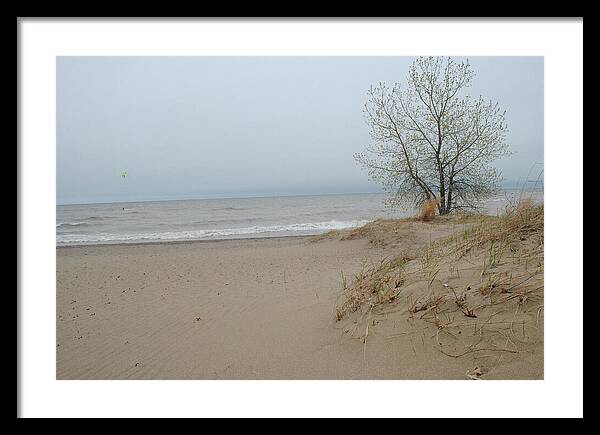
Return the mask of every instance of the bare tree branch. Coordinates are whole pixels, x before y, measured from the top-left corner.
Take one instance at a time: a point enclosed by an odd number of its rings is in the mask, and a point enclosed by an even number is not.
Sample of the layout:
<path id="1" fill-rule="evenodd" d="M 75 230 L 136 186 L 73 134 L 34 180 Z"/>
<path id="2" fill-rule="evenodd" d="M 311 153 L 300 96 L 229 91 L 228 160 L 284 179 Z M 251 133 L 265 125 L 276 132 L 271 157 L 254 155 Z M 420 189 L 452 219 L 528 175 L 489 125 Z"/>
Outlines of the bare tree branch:
<path id="1" fill-rule="evenodd" d="M 505 139 L 507 128 L 504 113 L 495 102 L 487 102 L 481 97 L 474 100 L 461 92 L 470 86 L 474 73 L 467 60 L 458 62 L 450 58 L 419 57 L 409 69 L 406 89 L 402 90 L 398 82 L 390 87 L 383 82 L 370 88 L 364 110 L 374 144 L 367 147 L 366 152 L 356 154 L 355 159 L 367 170 L 371 179 L 382 184 L 385 190 L 392 194 L 388 203 L 394 205 L 410 203 L 417 205 L 433 197 L 439 200 L 438 210 L 441 215 L 457 209 L 476 208 L 481 201 L 496 191 L 500 176 L 490 164 L 495 160 L 509 154 Z"/>

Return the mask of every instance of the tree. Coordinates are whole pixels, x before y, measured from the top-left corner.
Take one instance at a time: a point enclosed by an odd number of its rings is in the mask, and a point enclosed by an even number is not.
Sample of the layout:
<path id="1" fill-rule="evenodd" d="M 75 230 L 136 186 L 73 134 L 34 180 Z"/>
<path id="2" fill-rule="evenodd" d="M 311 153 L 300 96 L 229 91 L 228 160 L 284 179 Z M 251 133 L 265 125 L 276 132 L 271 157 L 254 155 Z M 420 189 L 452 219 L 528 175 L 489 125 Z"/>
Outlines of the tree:
<path id="1" fill-rule="evenodd" d="M 366 152 L 355 154 L 355 159 L 367 169 L 371 179 L 383 184 L 385 190 L 393 195 L 387 200 L 390 205 L 406 204 L 407 200 L 418 206 L 429 200 L 436 200 L 440 216 L 458 209 L 474 209 L 482 200 L 496 193 L 501 174 L 489 163 L 509 153 L 505 139 L 507 128 L 504 113 L 495 102 L 487 102 L 480 96 L 474 99 L 464 94 L 464 90 L 470 86 L 474 73 L 468 61 L 455 61 L 450 58 L 430 57 L 420 57 L 414 61 L 409 70 L 406 89 L 402 89 L 398 83 L 389 86 L 382 82 L 370 88 L 364 110 L 374 144 L 367 146 Z"/>

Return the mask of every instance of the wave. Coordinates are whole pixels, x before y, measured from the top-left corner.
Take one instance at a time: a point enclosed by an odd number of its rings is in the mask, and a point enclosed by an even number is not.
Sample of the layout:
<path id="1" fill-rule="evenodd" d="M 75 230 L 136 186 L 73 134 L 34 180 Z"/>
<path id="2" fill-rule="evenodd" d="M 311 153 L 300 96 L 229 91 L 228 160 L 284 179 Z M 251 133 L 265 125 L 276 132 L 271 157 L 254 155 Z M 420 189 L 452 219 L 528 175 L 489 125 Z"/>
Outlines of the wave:
<path id="1" fill-rule="evenodd" d="M 105 220 L 106 217 L 102 216 L 91 216 L 83 219 L 85 220 L 94 221 Z"/>
<path id="2" fill-rule="evenodd" d="M 62 245 L 93 244 L 162 241 L 198 240 L 231 238 L 237 236 L 251 238 L 255 236 L 264 236 L 269 235 L 276 236 L 300 234 L 315 234 L 328 231 L 356 227 L 366 224 L 368 220 L 358 221 L 334 221 L 301 223 L 282 225 L 256 226 L 237 228 L 158 232 L 115 234 L 104 233 L 83 235 L 67 234 L 57 235 L 57 244 Z"/>
<path id="3" fill-rule="evenodd" d="M 91 216 L 87 217 L 83 217 L 79 219 L 81 219 L 81 221 L 69 222 L 61 222 L 56 224 L 56 228 L 73 227 L 85 226 L 89 226 L 90 222 L 94 222 L 101 221 L 105 220 L 108 217 L 102 216 Z"/>
<path id="4" fill-rule="evenodd" d="M 67 227 L 74 227 L 85 226 L 89 226 L 89 223 L 85 222 L 65 222 L 56 224 L 56 229 Z"/>
<path id="5" fill-rule="evenodd" d="M 216 208 L 212 210 L 219 211 L 239 211 L 246 210 L 246 208 L 240 207 L 222 207 L 220 208 Z"/>

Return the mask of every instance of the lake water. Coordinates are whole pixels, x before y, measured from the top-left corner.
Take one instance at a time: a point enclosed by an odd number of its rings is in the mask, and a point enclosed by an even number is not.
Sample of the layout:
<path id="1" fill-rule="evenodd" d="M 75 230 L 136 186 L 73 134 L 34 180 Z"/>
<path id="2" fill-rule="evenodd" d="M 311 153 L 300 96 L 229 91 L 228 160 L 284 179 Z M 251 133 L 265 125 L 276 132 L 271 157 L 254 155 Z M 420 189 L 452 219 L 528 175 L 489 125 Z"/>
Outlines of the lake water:
<path id="1" fill-rule="evenodd" d="M 385 194 L 349 194 L 338 195 L 211 199 L 99 204 L 65 205 L 57 207 L 56 237 L 58 246 L 71 245 L 217 239 L 269 237 L 318 234 L 325 231 L 355 227 L 378 218 L 395 218 L 415 215 L 414 209 L 391 209 L 384 207 Z M 527 192 L 508 190 L 500 193 L 483 204 L 482 211 L 489 214 L 502 212 L 508 201 L 520 196 L 531 198 L 539 202 L 543 201 L 543 191 Z"/>

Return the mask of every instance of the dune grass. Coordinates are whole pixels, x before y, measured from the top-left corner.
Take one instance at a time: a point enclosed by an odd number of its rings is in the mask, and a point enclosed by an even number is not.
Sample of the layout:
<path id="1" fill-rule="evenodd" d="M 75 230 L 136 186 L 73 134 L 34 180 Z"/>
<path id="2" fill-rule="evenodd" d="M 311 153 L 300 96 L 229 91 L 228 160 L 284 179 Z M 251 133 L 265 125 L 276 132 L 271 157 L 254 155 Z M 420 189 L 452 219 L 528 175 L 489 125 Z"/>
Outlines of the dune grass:
<path id="1" fill-rule="evenodd" d="M 348 283 L 346 277 L 342 278 L 342 291 L 335 310 L 337 321 L 365 306 L 371 309 L 396 299 L 401 294 L 407 275 L 411 274 L 413 281 L 418 273 L 423 282 L 423 297 L 412 300 L 407 309 L 414 313 L 428 310 L 450 300 L 455 305 L 468 317 L 474 317 L 473 308 L 469 308 L 463 303 L 467 296 L 466 292 L 459 294 L 448 291 L 444 294 L 430 292 L 432 285 L 439 278 L 440 270 L 444 273 L 460 275 L 458 261 L 467 256 L 481 260 L 481 277 L 487 274 L 489 282 L 475 289 L 482 296 L 487 296 L 486 292 L 496 288 L 503 284 L 504 292 L 520 277 L 511 275 L 509 279 L 495 277 L 489 272 L 500 265 L 504 265 L 503 273 L 510 268 L 512 263 L 521 265 L 525 262 L 524 268 L 527 272 L 527 261 L 532 265 L 543 265 L 543 228 L 544 224 L 543 205 L 535 205 L 530 201 L 523 201 L 509 207 L 501 216 L 481 216 L 475 220 L 470 216 L 472 224 L 465 230 L 429 244 L 416 252 L 403 252 L 369 267 L 363 266 L 362 270 Z M 376 225 L 386 225 L 385 221 L 375 221 L 367 226 L 355 229 L 348 236 L 373 232 Z M 540 274 L 540 267 L 536 266 L 531 272 Z M 407 265 L 411 265 L 410 271 L 405 270 Z"/>
<path id="2" fill-rule="evenodd" d="M 368 267 L 364 264 L 360 272 L 354 276 L 353 283 L 348 287 L 346 277 L 342 274 L 342 285 L 343 289 L 341 302 L 336 306 L 336 320 L 341 320 L 347 313 L 356 311 L 361 307 L 365 305 L 373 307 L 383 303 L 393 301 L 397 296 L 398 289 L 404 284 L 404 280 L 402 271 L 404 266 L 411 258 L 403 256 L 399 256 L 389 259 L 384 259 L 378 264 L 374 266 Z"/>

